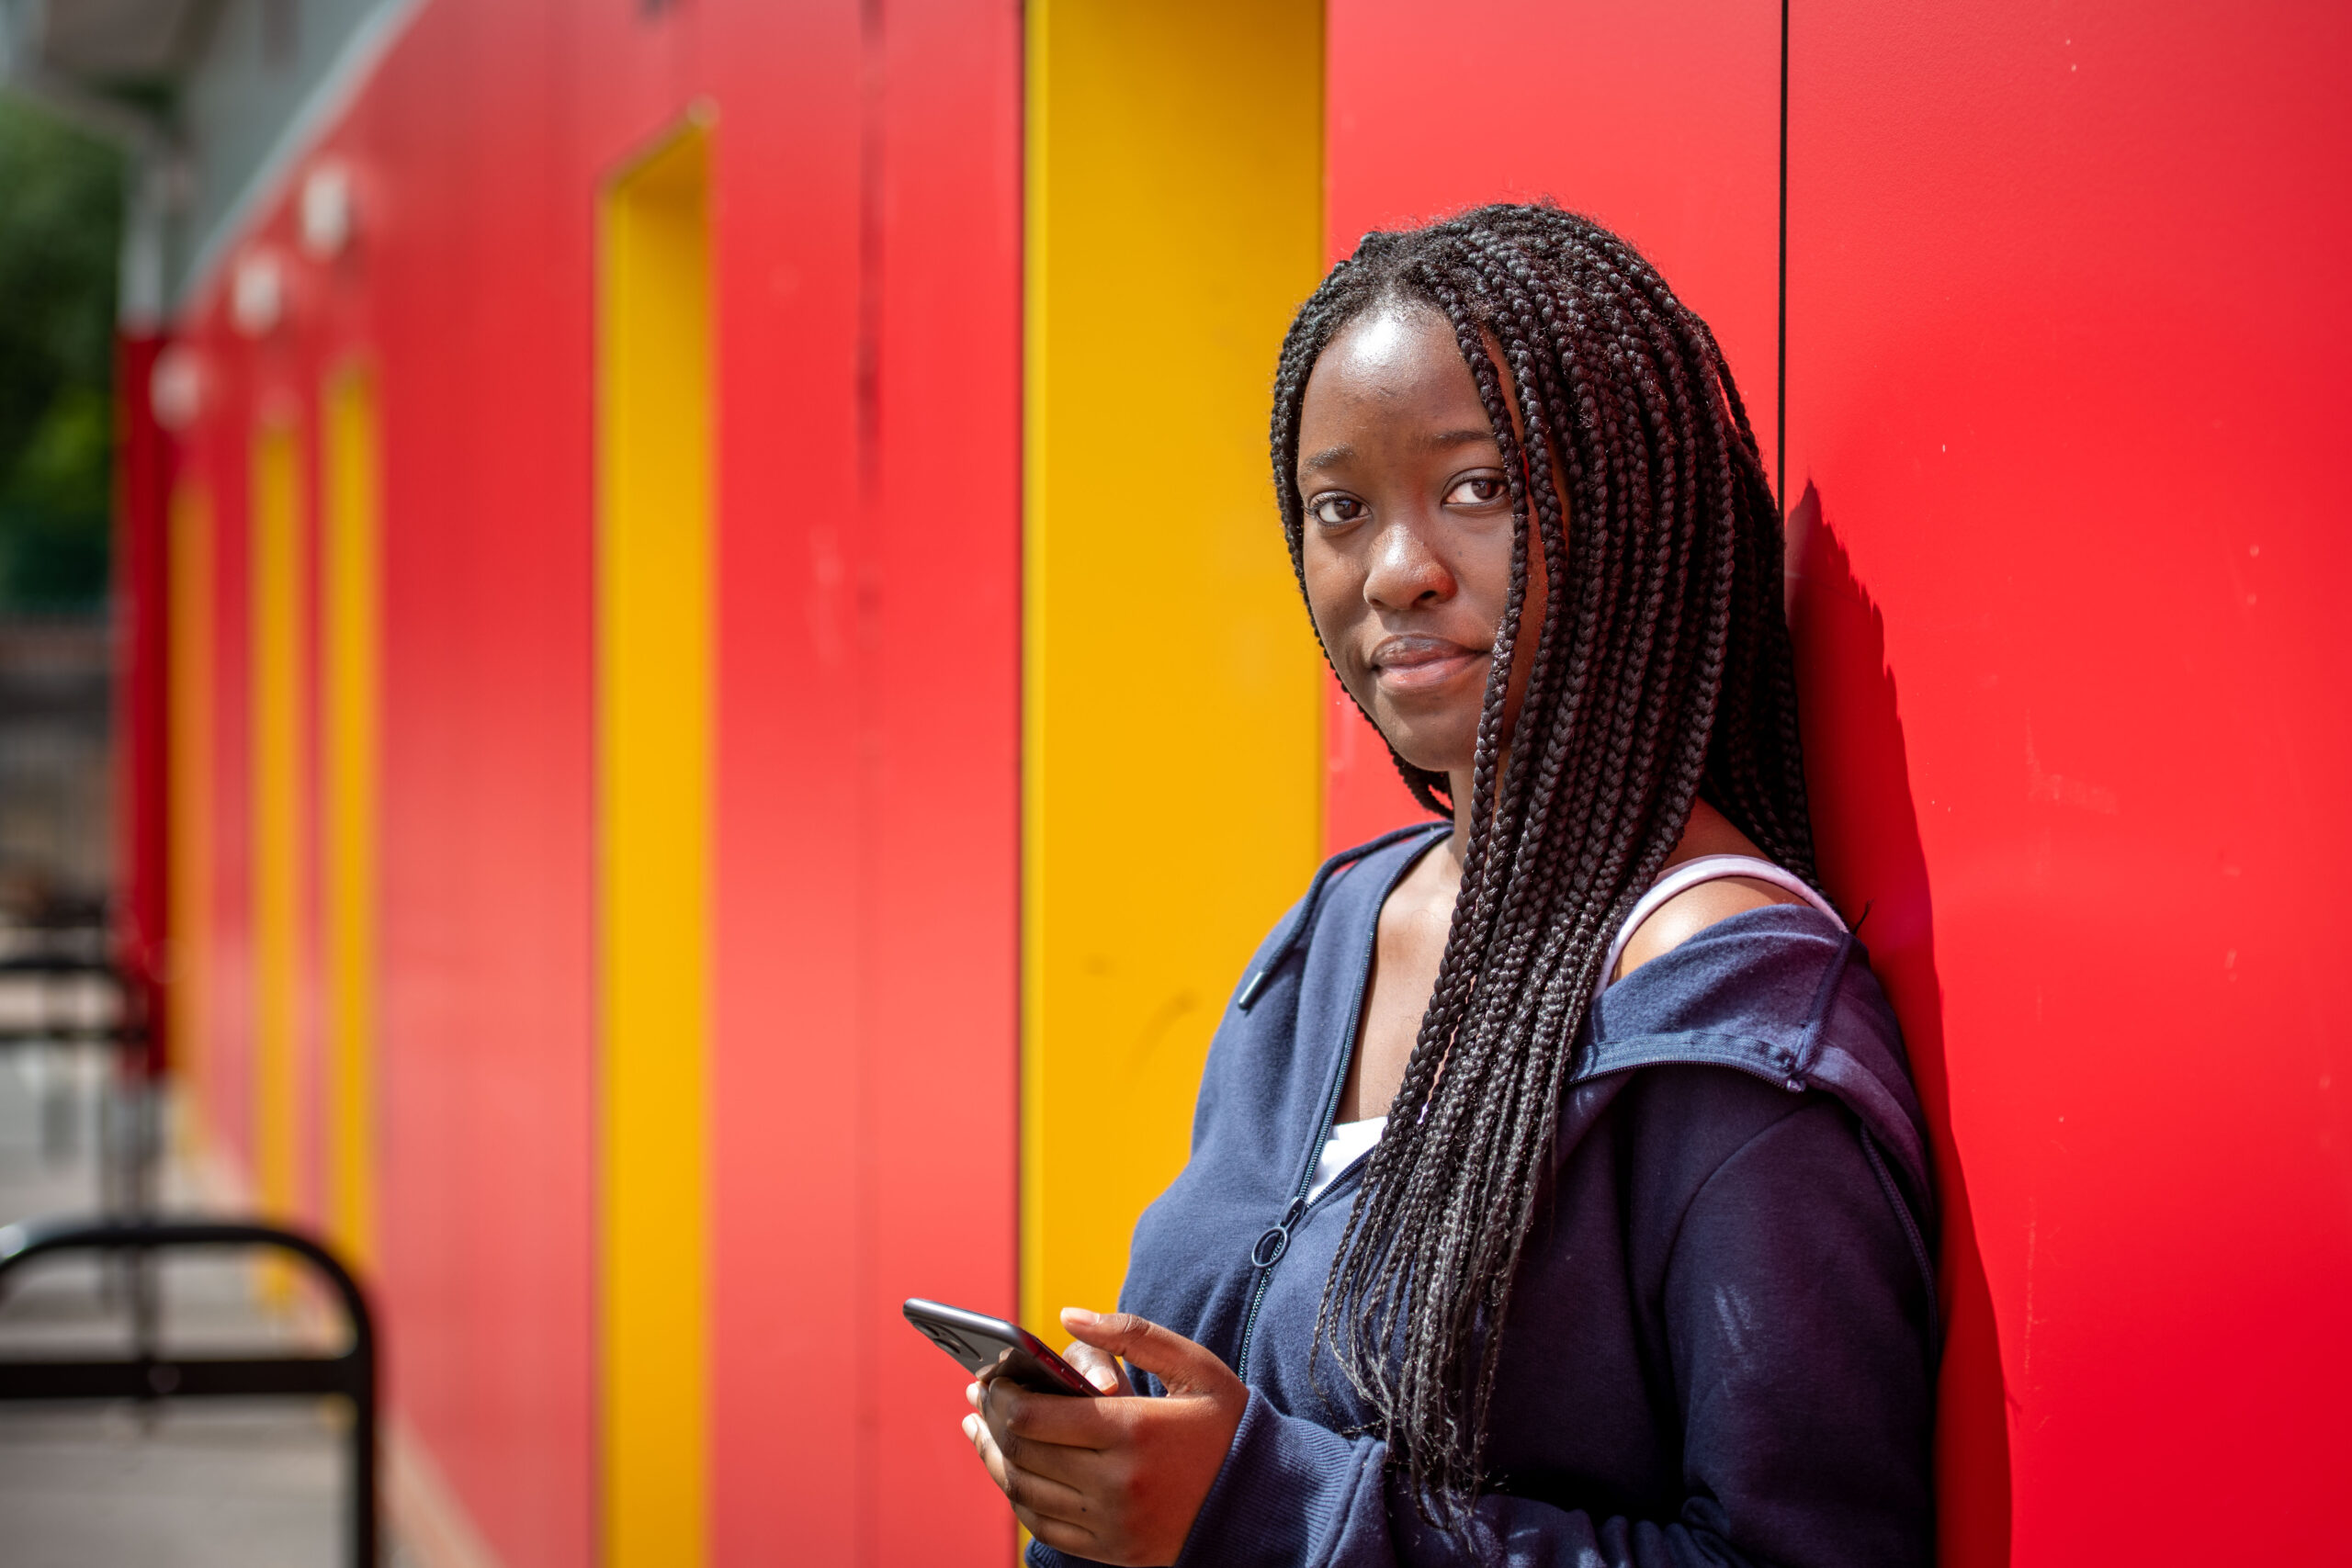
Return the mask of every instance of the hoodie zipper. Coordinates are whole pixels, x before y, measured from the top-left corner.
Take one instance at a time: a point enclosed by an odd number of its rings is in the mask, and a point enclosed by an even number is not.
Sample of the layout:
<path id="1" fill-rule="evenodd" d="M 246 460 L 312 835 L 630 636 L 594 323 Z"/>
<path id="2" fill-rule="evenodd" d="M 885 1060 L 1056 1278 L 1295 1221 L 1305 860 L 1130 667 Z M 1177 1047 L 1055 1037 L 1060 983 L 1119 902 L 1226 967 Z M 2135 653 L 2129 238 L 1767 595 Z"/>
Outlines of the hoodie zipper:
<path id="1" fill-rule="evenodd" d="M 1237 1375 L 1246 1383 L 1255 1325 L 1274 1269 L 1287 1250 L 1295 1227 L 1339 1185 L 1339 1176 L 1312 1202 L 1307 1198 L 1323 1145 L 1329 1141 L 1347 1072 L 1357 1048 L 1362 1013 L 1378 938 L 1378 919 L 1376 912 L 1359 969 L 1359 977 L 1344 1038 L 1348 1043 L 1329 1083 L 1300 1175 L 1281 1219 L 1257 1237 L 1249 1256 L 1257 1276 L 1243 1325 L 1236 1368 Z"/>

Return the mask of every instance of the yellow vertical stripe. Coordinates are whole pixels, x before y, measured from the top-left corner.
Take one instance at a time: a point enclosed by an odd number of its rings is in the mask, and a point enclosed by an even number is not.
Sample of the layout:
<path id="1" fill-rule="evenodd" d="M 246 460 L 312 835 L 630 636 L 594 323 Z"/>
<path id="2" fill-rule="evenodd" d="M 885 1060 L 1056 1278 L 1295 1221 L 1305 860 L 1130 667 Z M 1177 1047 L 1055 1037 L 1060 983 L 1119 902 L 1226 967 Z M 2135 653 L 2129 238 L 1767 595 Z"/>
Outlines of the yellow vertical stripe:
<path id="1" fill-rule="evenodd" d="M 329 1232 L 347 1260 L 364 1271 L 374 1264 L 374 1153 L 376 814 L 379 638 L 379 464 L 374 383 L 366 370 L 354 367 L 331 377 L 322 400 L 322 610 L 324 900 L 328 1024 Z"/>
<path id="2" fill-rule="evenodd" d="M 697 124 L 683 131 L 616 180 L 603 197 L 599 356 L 598 732 L 601 954 L 602 1438 L 605 1561 L 612 1568 L 694 1568 L 706 1559 L 707 1042 L 711 688 L 710 342 L 707 131 Z"/>
<path id="3" fill-rule="evenodd" d="M 202 1104 L 201 1089 L 209 1089 L 208 1009 L 214 879 L 214 691 L 215 580 L 213 519 L 209 495 L 185 481 L 172 494 L 168 522 L 168 784 L 166 1031 L 174 1068 L 181 1083 L 199 1088 L 191 1102 Z"/>
<path id="4" fill-rule="evenodd" d="M 1281 539 L 1264 459 L 1271 374 L 1289 315 L 1317 281 L 1320 262 L 1321 6 L 1312 0 L 1033 0 L 1029 7 L 1026 295 L 1022 1312 L 1043 1329 L 1061 1304 L 1107 1307 L 1120 1287 L 1134 1219 L 1181 1168 L 1204 1049 L 1240 968 L 1270 924 L 1301 890 L 1319 853 L 1319 666 Z"/>
<path id="5" fill-rule="evenodd" d="M 251 468 L 250 556 L 252 921 L 254 967 L 253 1082 L 254 1094 L 254 1174 L 261 1208 L 272 1217 L 294 1217 L 300 1194 L 298 1056 L 302 976 L 302 772 L 305 649 L 301 647 L 303 561 L 301 471 L 297 434 L 289 423 L 266 423 L 255 434 Z"/>

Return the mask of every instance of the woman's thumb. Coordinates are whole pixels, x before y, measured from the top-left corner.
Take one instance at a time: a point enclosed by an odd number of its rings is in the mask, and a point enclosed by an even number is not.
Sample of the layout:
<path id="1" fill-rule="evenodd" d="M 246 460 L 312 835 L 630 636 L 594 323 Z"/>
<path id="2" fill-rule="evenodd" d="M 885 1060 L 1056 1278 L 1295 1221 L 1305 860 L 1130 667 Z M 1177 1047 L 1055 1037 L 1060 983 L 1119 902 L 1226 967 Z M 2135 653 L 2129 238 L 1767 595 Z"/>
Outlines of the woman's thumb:
<path id="1" fill-rule="evenodd" d="M 1125 1312 L 1100 1314 L 1080 1308 L 1065 1308 L 1059 1315 L 1063 1326 L 1078 1339 L 1125 1359 L 1130 1365 L 1155 1375 L 1171 1394 L 1219 1393 L 1236 1379 L 1216 1355 L 1194 1342 L 1141 1316 Z"/>

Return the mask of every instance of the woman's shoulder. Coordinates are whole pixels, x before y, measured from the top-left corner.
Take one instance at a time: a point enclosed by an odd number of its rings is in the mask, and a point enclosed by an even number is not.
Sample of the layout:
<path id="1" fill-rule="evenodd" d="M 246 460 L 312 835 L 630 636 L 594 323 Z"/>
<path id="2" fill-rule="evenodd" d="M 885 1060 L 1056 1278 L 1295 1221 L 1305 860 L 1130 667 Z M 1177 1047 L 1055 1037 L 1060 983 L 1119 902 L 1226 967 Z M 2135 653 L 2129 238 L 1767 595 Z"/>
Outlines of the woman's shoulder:
<path id="1" fill-rule="evenodd" d="M 1577 1075 L 1580 1081 L 1655 1067 L 1733 1068 L 1749 1083 L 1721 1086 L 1724 1096 L 1754 1108 L 1777 1094 L 1792 1100 L 1813 1090 L 1842 1102 L 1885 1147 L 1917 1193 L 1928 1190 L 1926 1133 L 1898 1022 L 1859 942 L 1834 916 L 1808 905 L 1775 903 L 1747 909 L 1713 924 L 1600 994 Z"/>
<path id="2" fill-rule="evenodd" d="M 1748 910 L 1781 905 L 1805 907 L 1807 900 L 1789 888 L 1753 876 L 1724 875 L 1681 888 L 1647 913 L 1629 934 L 1611 979 L 1621 979 L 1713 926 Z"/>
<path id="3" fill-rule="evenodd" d="M 1924 1173 L 1924 1130 L 1897 1021 L 1859 942 L 1836 917 L 1807 904 L 1761 902 L 1714 922 L 1600 994 L 1574 1077 L 1579 1082 L 1623 1078 L 1620 1112 L 1634 1111 L 1649 1129 L 1675 1128 L 1666 1141 L 1736 1146 L 1761 1130 L 1808 1108 L 1807 1123 L 1843 1126 L 1843 1118 L 1820 1119 L 1828 1100 L 1839 1103 L 1895 1154 L 1908 1174 Z"/>
<path id="4" fill-rule="evenodd" d="M 1864 1022 L 1894 1023 L 1878 995 L 1866 956 L 1838 919 L 1804 902 L 1758 899 L 1718 915 L 1605 989 L 1592 1007 L 1596 1038 L 1615 1040 L 1640 1034 L 1741 1034 L 1794 1046 L 1799 1036 L 1819 1032 L 1857 992 L 1878 1002 Z M 1826 990 L 1826 979 L 1834 967 L 1835 982 Z"/>

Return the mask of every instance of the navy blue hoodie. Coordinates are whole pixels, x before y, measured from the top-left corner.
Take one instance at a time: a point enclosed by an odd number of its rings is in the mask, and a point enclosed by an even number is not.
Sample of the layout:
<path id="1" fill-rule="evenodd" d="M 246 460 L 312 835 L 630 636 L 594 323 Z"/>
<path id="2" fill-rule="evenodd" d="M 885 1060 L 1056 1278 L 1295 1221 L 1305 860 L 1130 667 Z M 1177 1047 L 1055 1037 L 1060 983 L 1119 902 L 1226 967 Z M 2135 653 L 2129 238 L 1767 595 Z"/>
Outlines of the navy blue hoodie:
<path id="1" fill-rule="evenodd" d="M 1774 905 L 1722 920 L 1609 987 L 1590 1012 L 1562 1100 L 1553 1185 L 1526 1244 L 1507 1320 L 1489 1423 L 1489 1490 L 1465 1522 L 1446 1532 L 1422 1523 L 1381 1441 L 1340 1433 L 1371 1419 L 1325 1348 L 1309 1360 L 1317 1309 L 1364 1162 L 1305 1203 L 1357 1032 L 1382 903 L 1415 859 L 1444 833 L 1432 824 L 1336 858 L 1262 946 L 1225 1015 L 1204 1072 L 1188 1167 L 1138 1222 L 1121 1305 L 1204 1344 L 1242 1375 L 1250 1396 L 1230 1451 L 1185 1543 L 1182 1564 L 1351 1567 L 1393 1563 L 1897 1565 L 1928 1562 L 1932 1551 L 1930 1450 L 1934 1348 L 1931 1190 L 1925 1134 L 1894 1019 L 1855 940 L 1815 908 Z M 1073 1560 L 1033 1544 L 1039 1568 Z"/>

